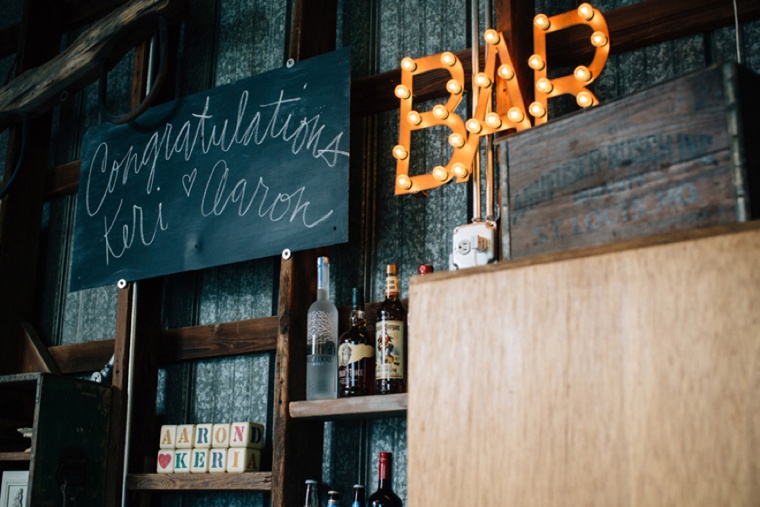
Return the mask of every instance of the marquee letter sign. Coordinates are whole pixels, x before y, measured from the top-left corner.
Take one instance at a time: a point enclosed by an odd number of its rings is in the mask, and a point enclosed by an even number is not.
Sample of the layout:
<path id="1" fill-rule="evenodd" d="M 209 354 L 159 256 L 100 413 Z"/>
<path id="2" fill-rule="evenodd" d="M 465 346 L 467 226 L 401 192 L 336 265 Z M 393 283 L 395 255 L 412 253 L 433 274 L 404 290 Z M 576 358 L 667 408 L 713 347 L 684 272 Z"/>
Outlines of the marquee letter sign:
<path id="1" fill-rule="evenodd" d="M 565 94 L 574 95 L 579 106 L 585 108 L 599 103 L 588 87 L 601 73 L 609 54 L 609 31 L 603 15 L 587 3 L 582 3 L 577 10 L 550 17 L 540 14 L 534 17 L 534 53 L 528 60 L 529 66 L 534 70 L 535 100 L 526 110 L 510 54 L 503 35 L 493 29 L 485 30 L 484 38 L 489 47 L 484 71 L 474 76 L 474 85 L 481 89 L 475 115 L 466 121 L 453 112 L 460 103 L 465 86 L 463 65 L 453 53 L 447 52 L 415 59 L 407 57 L 401 61 L 401 84 L 396 87 L 395 94 L 400 100 L 399 142 L 392 150 L 397 163 L 395 190 L 396 195 L 411 193 L 438 187 L 456 178 L 459 184 L 468 180 L 481 137 L 505 130 L 523 130 L 532 127 L 531 116 L 535 125 L 547 123 L 547 99 Z M 593 31 L 589 42 L 597 49 L 589 66 L 580 65 L 569 75 L 548 79 L 546 56 L 546 34 L 576 25 L 588 25 Z M 430 173 L 412 176 L 409 172 L 411 153 L 411 131 L 444 125 L 451 130 L 448 140 L 454 151 L 448 164 L 434 167 Z M 449 94 L 446 103 L 435 105 L 431 111 L 420 112 L 413 108 L 413 76 L 437 69 L 446 69 L 452 76 L 445 86 Z M 497 111 L 492 110 L 492 97 L 495 93 Z"/>

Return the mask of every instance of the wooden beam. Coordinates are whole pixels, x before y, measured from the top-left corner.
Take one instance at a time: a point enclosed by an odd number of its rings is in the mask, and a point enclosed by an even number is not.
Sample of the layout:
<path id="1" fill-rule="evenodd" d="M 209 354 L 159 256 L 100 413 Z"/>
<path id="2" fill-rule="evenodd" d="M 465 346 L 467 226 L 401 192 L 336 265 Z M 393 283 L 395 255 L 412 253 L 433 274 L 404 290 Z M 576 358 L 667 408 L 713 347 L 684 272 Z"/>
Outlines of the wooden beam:
<path id="1" fill-rule="evenodd" d="M 335 50 L 335 36 L 337 24 L 337 0 L 296 0 L 294 3 L 290 37 L 289 58 L 299 61 L 331 51 Z"/>
<path id="2" fill-rule="evenodd" d="M 24 331 L 24 340 L 22 348 L 21 372 L 38 372 L 51 373 L 59 375 L 62 373 L 57 363 L 53 358 L 45 344 L 44 344 L 31 324 L 27 322 L 22 322 L 22 327 Z"/>
<path id="3" fill-rule="evenodd" d="M 48 350 L 53 359 L 59 366 L 63 374 L 69 374 L 89 372 L 93 372 L 101 369 L 109 360 L 114 353 L 114 340 L 112 339 L 91 341 L 77 344 L 64 345 L 51 347 Z"/>
<path id="4" fill-rule="evenodd" d="M 57 166 L 46 172 L 45 191 L 45 199 L 48 200 L 53 198 L 77 193 L 81 166 L 81 161 L 77 160 Z"/>

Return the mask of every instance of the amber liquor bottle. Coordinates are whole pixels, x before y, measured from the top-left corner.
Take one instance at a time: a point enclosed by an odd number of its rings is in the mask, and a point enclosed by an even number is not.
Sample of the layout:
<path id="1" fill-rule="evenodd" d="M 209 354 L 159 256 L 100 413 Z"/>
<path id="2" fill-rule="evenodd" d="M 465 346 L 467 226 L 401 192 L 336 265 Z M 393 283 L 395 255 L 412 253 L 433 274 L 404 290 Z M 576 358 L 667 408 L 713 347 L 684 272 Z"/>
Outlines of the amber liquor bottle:
<path id="1" fill-rule="evenodd" d="M 358 396 L 371 394 L 374 380 L 374 343 L 366 326 L 363 290 L 359 288 L 352 288 L 352 308 L 350 320 L 351 324 L 349 329 L 340 336 L 338 354 L 338 397 Z"/>
<path id="2" fill-rule="evenodd" d="M 402 503 L 399 497 L 393 492 L 392 485 L 392 453 L 386 452 L 381 452 L 379 456 L 378 476 L 379 476 L 378 488 L 375 492 L 371 494 L 367 500 L 367 507 L 402 507 Z"/>
<path id="3" fill-rule="evenodd" d="M 395 264 L 389 264 L 386 268 L 385 299 L 377 313 L 375 329 L 375 394 L 388 394 L 404 392 L 406 387 L 406 311 L 400 299 L 398 269 Z"/>

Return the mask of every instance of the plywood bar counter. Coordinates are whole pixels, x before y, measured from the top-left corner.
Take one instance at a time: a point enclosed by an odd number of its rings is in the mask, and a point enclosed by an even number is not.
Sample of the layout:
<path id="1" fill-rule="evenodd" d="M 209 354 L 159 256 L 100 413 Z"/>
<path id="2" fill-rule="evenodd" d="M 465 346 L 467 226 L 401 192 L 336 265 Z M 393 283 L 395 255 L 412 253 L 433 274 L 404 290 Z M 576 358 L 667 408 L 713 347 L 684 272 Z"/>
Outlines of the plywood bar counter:
<path id="1" fill-rule="evenodd" d="M 671 236 L 415 278 L 410 285 L 410 377 L 408 423 L 408 493 L 410 506 L 450 505 L 581 506 L 633 506 L 750 507 L 760 503 L 760 225 L 750 223 Z"/>

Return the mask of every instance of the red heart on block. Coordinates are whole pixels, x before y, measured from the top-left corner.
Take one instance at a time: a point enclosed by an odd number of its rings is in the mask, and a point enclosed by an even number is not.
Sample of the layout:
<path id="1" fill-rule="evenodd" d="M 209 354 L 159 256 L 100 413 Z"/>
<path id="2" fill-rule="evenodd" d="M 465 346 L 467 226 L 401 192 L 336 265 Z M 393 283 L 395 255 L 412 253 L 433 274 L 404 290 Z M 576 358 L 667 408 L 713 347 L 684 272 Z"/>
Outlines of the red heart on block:
<path id="1" fill-rule="evenodd" d="M 158 462 L 161 468 L 164 469 L 171 463 L 172 459 L 172 458 L 170 454 L 166 454 L 160 453 L 158 456 Z"/>

